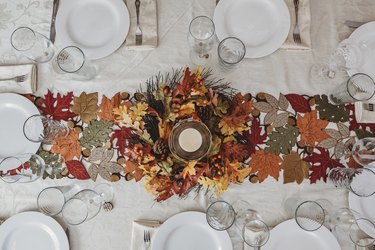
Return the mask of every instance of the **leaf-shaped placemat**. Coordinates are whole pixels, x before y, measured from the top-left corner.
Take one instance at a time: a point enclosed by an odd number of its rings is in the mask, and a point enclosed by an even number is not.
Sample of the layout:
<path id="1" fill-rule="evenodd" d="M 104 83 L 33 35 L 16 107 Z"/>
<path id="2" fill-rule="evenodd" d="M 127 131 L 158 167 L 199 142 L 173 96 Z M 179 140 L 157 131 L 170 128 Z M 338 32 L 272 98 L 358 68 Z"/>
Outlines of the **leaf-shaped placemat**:
<path id="1" fill-rule="evenodd" d="M 99 109 L 98 102 L 98 93 L 93 93 L 87 94 L 84 92 L 78 97 L 74 97 L 74 103 L 72 107 L 71 106 L 71 111 L 80 116 L 82 121 L 86 123 L 88 123 L 92 120 L 97 118 L 97 114 Z"/>
<path id="2" fill-rule="evenodd" d="M 297 128 L 293 126 L 287 125 L 285 127 L 275 128 L 276 129 L 272 133 L 268 134 L 269 139 L 266 143 L 269 147 L 265 148 L 265 152 L 268 153 L 272 152 L 278 155 L 281 153 L 284 154 L 288 154 L 295 145 L 297 141 L 297 138 L 299 133 Z"/>
<path id="3" fill-rule="evenodd" d="M 103 146 L 104 143 L 110 138 L 110 134 L 112 131 L 113 122 L 102 120 L 94 120 L 90 122 L 90 123 L 83 131 L 81 139 L 80 137 L 80 142 L 83 147 L 88 148 Z"/>

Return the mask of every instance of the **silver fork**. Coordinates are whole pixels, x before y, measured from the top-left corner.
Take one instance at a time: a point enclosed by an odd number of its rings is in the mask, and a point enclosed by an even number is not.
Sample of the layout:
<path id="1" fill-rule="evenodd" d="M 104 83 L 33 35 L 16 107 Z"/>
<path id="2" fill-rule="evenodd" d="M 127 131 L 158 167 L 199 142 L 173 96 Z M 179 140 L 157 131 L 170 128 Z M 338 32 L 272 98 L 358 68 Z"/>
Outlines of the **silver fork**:
<path id="1" fill-rule="evenodd" d="M 299 28 L 298 19 L 299 1 L 300 0 L 294 0 L 295 14 L 296 19 L 295 26 L 293 32 L 293 39 L 295 43 L 300 44 L 301 42 L 300 32 Z"/>
<path id="2" fill-rule="evenodd" d="M 140 0 L 136 0 L 135 2 L 136 10 L 137 24 L 135 33 L 136 39 L 136 45 L 142 45 L 142 31 L 140 27 L 139 18 L 140 4 L 141 4 Z"/>
<path id="3" fill-rule="evenodd" d="M 150 232 L 147 230 L 145 230 L 144 233 L 144 246 L 145 250 L 149 249 L 151 242 L 150 236 Z"/>
<path id="4" fill-rule="evenodd" d="M 21 75 L 13 77 L 7 78 L 0 78 L 0 81 L 11 81 L 20 82 L 24 82 L 26 80 L 26 76 L 28 75 L 24 74 L 26 75 Z"/>
<path id="5" fill-rule="evenodd" d="M 375 111 L 375 107 L 374 103 L 363 103 L 364 110 L 365 109 L 368 111 L 373 111 L 371 112 Z"/>

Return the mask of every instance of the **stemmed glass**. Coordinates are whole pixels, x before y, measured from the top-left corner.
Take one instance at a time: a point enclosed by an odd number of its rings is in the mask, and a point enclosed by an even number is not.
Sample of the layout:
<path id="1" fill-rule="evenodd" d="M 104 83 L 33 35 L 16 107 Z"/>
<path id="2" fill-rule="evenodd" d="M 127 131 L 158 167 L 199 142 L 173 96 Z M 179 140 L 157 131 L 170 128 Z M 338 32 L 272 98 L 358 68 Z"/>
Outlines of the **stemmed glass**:
<path id="1" fill-rule="evenodd" d="M 258 249 L 266 244 L 270 236 L 270 232 L 269 228 L 265 222 L 259 219 L 251 219 L 253 220 L 248 220 L 244 225 L 242 231 L 242 237 L 245 243 L 250 246 L 257 250 Z"/>
<path id="2" fill-rule="evenodd" d="M 190 57 L 193 63 L 197 65 L 205 65 L 211 57 L 210 53 L 213 47 L 215 40 L 215 26 L 213 22 L 209 17 L 205 16 L 198 16 L 193 19 L 190 23 L 189 28 L 188 41 L 191 49 L 190 52 Z"/>
<path id="3" fill-rule="evenodd" d="M 53 58 L 54 52 L 54 47 L 52 42 L 48 38 L 41 34 L 28 27 L 19 27 L 12 33 L 10 41 L 13 48 L 23 54 L 28 58 L 33 61 L 39 63 L 47 62 Z"/>

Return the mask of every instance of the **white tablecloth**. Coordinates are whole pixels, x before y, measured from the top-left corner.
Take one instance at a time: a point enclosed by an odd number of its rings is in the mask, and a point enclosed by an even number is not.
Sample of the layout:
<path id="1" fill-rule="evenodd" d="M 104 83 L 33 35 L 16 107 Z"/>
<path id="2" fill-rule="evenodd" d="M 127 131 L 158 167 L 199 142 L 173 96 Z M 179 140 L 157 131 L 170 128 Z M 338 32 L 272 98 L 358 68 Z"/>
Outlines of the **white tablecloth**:
<path id="1" fill-rule="evenodd" d="M 340 78 L 328 84 L 319 84 L 310 81 L 309 71 L 312 64 L 325 59 L 339 41 L 347 37 L 352 30 L 343 25 L 344 20 L 375 20 L 375 0 L 311 0 L 311 24 L 312 52 L 293 52 L 280 50 L 269 56 L 258 59 L 247 59 L 236 69 L 230 72 L 221 72 L 216 62 L 211 63 L 215 76 L 223 77 L 241 91 L 255 93 L 263 91 L 273 94 L 283 93 L 322 94 L 340 83 Z M 55 74 L 48 64 L 39 65 L 39 87 L 38 94 L 43 94 L 48 89 L 58 92 L 73 91 L 77 94 L 83 91 L 111 95 L 118 91 L 134 92 L 145 80 L 159 72 L 169 71 L 173 68 L 191 66 L 187 41 L 187 31 L 190 20 L 197 15 L 213 15 L 215 0 L 158 0 L 159 32 L 159 47 L 151 51 L 131 51 L 122 47 L 109 57 L 94 61 L 100 68 L 100 78 L 87 82 L 80 82 L 63 79 Z M 201 194 L 195 197 L 192 193 L 187 199 L 172 198 L 160 204 L 154 202 L 152 196 L 144 190 L 142 183 L 128 182 L 122 180 L 113 184 L 115 191 L 114 211 L 108 213 L 102 212 L 93 220 L 70 229 L 71 250 L 102 250 L 106 249 L 121 250 L 130 248 L 132 221 L 138 219 L 157 219 L 162 221 L 179 212 L 190 210 L 204 211 L 208 199 Z M 306 181 L 300 185 L 294 184 L 285 185 L 270 178 L 262 184 L 254 184 L 247 182 L 242 185 L 232 186 L 222 197 L 230 202 L 241 198 L 250 202 L 255 210 L 259 210 L 267 223 L 273 226 L 288 218 L 282 208 L 284 199 L 298 193 L 306 199 L 327 198 L 339 207 L 348 207 L 347 192 L 339 190 L 328 184 L 322 183 L 311 185 Z M 5 64 L 18 62 L 26 60 L 13 52 L 9 44 L 9 37 L 14 27 L 24 25 L 32 27 L 48 36 L 52 9 L 52 0 L 0 0 L 0 63 Z M 0 218 L 6 218 L 21 211 L 37 210 L 36 199 L 37 195 L 44 187 L 77 182 L 73 180 L 65 179 L 56 181 L 44 180 L 29 184 L 15 184 L 11 185 L 0 182 Z M 242 249 L 242 243 L 233 238 L 235 249 Z M 78 182 L 89 187 L 94 187 L 93 181 Z"/>

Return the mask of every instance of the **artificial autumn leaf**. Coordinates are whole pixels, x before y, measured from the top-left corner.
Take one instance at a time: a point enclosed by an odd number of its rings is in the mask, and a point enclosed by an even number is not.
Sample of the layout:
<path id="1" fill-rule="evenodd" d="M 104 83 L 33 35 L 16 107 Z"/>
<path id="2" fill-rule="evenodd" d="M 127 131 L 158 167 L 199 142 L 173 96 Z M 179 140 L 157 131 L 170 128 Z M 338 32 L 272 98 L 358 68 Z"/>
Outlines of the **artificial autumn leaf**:
<path id="1" fill-rule="evenodd" d="M 272 153 L 267 153 L 266 154 L 264 150 L 259 150 L 257 151 L 251 155 L 251 159 L 249 163 L 249 165 L 252 169 L 251 168 L 251 173 L 256 173 L 260 182 L 262 182 L 269 176 L 273 176 L 277 181 L 279 177 L 279 173 L 281 170 L 280 164 L 282 161 L 281 157 Z"/>
<path id="2" fill-rule="evenodd" d="M 246 124 L 250 119 L 251 118 L 247 115 L 242 115 L 238 116 L 236 115 L 238 114 L 234 113 L 233 114 L 223 117 L 219 123 L 219 128 L 221 129 L 221 133 L 224 135 L 232 135 L 236 133 L 242 134 L 245 131 L 249 129 L 249 128 Z"/>
<path id="3" fill-rule="evenodd" d="M 250 129 L 250 131 L 245 133 L 244 135 L 248 142 L 248 148 L 249 154 L 255 153 L 255 152 L 257 145 L 263 144 L 264 142 L 267 138 L 267 133 L 265 130 L 262 135 L 262 129 L 260 126 L 260 121 L 256 119 L 255 118 L 252 122 Z"/>
<path id="4" fill-rule="evenodd" d="M 371 132 L 373 134 L 365 137 L 373 137 L 375 133 L 375 124 L 373 123 L 358 123 L 355 116 L 355 108 L 354 104 L 347 104 L 346 106 L 345 104 L 345 109 L 349 112 L 351 111 L 350 117 L 349 128 L 350 131 L 355 131 L 358 129 L 362 129 L 362 130 L 367 132 L 367 127 Z M 362 134 L 361 137 L 363 134 L 362 132 Z M 367 134 L 369 133 L 365 133 Z M 361 139 L 360 137 L 359 139 Z"/>
<path id="5" fill-rule="evenodd" d="M 263 101 L 259 101 L 261 102 L 257 102 L 253 104 L 254 108 L 260 111 L 261 112 L 268 113 L 273 110 L 275 109 L 268 103 Z"/>
<path id="6" fill-rule="evenodd" d="M 245 98 L 241 93 L 237 93 L 234 97 L 232 102 L 232 106 L 235 107 L 235 113 L 237 113 L 239 115 L 250 115 L 253 110 L 253 103 L 251 100 L 247 100 L 247 102 Z"/>
<path id="7" fill-rule="evenodd" d="M 313 154 L 304 158 L 303 160 L 307 162 L 311 163 L 310 171 L 311 170 L 312 171 L 309 178 L 311 183 L 316 183 L 318 179 L 319 180 L 322 179 L 326 182 L 329 169 L 337 167 L 344 167 L 339 161 L 334 159 L 329 155 L 329 151 L 323 148 L 317 147 L 316 148 L 320 153 L 313 152 Z"/>
<path id="8" fill-rule="evenodd" d="M 265 93 L 264 94 L 264 95 L 266 99 L 267 102 L 275 109 L 277 109 L 279 107 L 279 103 L 277 99 L 273 96 L 269 94 Z"/>
<path id="9" fill-rule="evenodd" d="M 125 173 L 129 173 L 133 174 L 134 178 L 137 182 L 141 180 L 144 174 L 142 169 L 139 164 L 133 161 L 126 161 L 125 166 Z"/>
<path id="10" fill-rule="evenodd" d="M 310 165 L 306 161 L 302 160 L 297 152 L 292 151 L 288 154 L 283 156 L 283 160 L 284 160 L 281 165 L 282 169 L 284 170 L 283 173 L 284 184 L 293 182 L 297 182 L 298 184 L 302 183 L 303 180 L 308 178 L 309 176 L 309 169 Z"/>
<path id="11" fill-rule="evenodd" d="M 188 116 L 195 112 L 195 107 L 194 103 L 190 102 L 189 103 L 181 105 L 181 108 L 180 106 L 178 113 L 180 118 L 181 117 Z"/>
<path id="12" fill-rule="evenodd" d="M 87 94 L 84 92 L 82 93 L 81 93 L 79 97 L 74 97 L 74 103 L 71 109 L 75 114 L 79 115 L 82 121 L 86 123 L 88 123 L 92 120 L 97 118 L 97 114 L 99 109 L 98 104 L 98 93 L 93 93 Z"/>
<path id="13" fill-rule="evenodd" d="M 268 134 L 268 136 L 269 140 L 266 142 L 267 148 L 265 148 L 265 152 L 268 153 L 274 152 L 276 155 L 289 153 L 292 148 L 296 145 L 298 134 L 299 136 L 298 130 L 296 127 L 288 125 L 284 126 L 286 127 L 281 127 L 277 128 L 272 132 Z"/>
<path id="14" fill-rule="evenodd" d="M 61 95 L 60 93 L 57 93 L 56 99 L 50 90 L 48 90 L 47 94 L 42 98 L 42 102 L 38 107 L 44 115 L 50 115 L 54 120 L 58 120 L 58 121 L 62 120 L 66 121 L 76 116 L 75 114 L 70 111 L 72 99 L 73 97 L 73 92 L 69 92 L 65 95 Z"/>
<path id="15" fill-rule="evenodd" d="M 122 172 L 124 169 L 121 165 L 115 162 L 111 162 L 111 160 L 114 154 L 114 150 L 112 149 L 108 150 L 105 148 L 100 147 L 102 148 L 94 148 L 88 160 L 88 161 L 92 163 L 92 164 L 89 168 L 88 172 L 90 176 L 91 179 L 95 181 L 97 177 L 98 174 L 104 179 L 108 181 L 112 181 L 112 177 L 111 179 L 112 174 Z M 94 163 L 98 161 L 100 162 L 98 163 Z"/>
<path id="16" fill-rule="evenodd" d="M 195 83 L 195 79 L 196 75 L 191 73 L 189 68 L 186 68 L 184 72 L 184 77 L 183 75 L 182 80 L 180 83 L 176 83 L 175 88 L 176 88 L 174 92 L 173 91 L 173 96 L 175 97 L 180 95 L 185 96 L 190 92 Z"/>
<path id="17" fill-rule="evenodd" d="M 332 122 L 336 123 L 341 122 L 345 122 L 349 121 L 349 110 L 343 105 L 335 105 L 331 103 L 328 101 L 328 97 L 325 95 L 321 95 L 323 96 L 315 95 L 314 98 L 316 102 L 317 107 L 316 108 L 319 112 L 319 117 L 322 119 Z"/>
<path id="18" fill-rule="evenodd" d="M 133 121 L 141 121 L 143 116 L 145 116 L 147 114 L 148 104 L 144 102 L 139 102 L 134 106 L 130 107 L 130 110 L 133 112 L 130 112 L 130 117 L 131 117 Z"/>
<path id="19" fill-rule="evenodd" d="M 237 161 L 229 162 L 228 160 L 227 165 L 229 176 L 230 181 L 234 183 L 242 183 L 247 176 L 251 173 L 251 168 L 246 166 L 245 165 L 244 163 Z"/>
<path id="20" fill-rule="evenodd" d="M 79 132 L 75 130 L 71 130 L 66 138 L 59 139 L 56 144 L 53 145 L 50 151 L 53 153 L 55 153 L 59 154 L 63 157 L 65 161 L 70 161 L 74 159 L 75 157 L 79 158 L 81 154 L 81 146 L 79 140 Z"/>
<path id="21" fill-rule="evenodd" d="M 49 167 L 48 171 L 44 171 L 43 175 L 43 179 L 46 179 L 47 177 L 51 179 L 60 179 L 63 177 L 61 173 L 62 173 L 63 169 L 62 163 L 59 160 L 59 155 L 57 154 L 55 154 L 42 150 L 38 152 L 38 154 L 44 161 L 47 166 L 49 166 Z"/>
<path id="22" fill-rule="evenodd" d="M 124 127 L 120 127 L 122 128 L 118 130 L 114 130 L 112 135 L 110 139 L 111 143 L 117 146 L 118 147 L 118 151 L 123 157 L 125 154 L 125 150 L 128 145 L 128 140 L 132 138 L 134 135 L 133 130 L 130 128 Z"/>
<path id="23" fill-rule="evenodd" d="M 289 102 L 294 110 L 297 112 L 302 113 L 306 113 L 311 111 L 311 108 L 308 102 L 302 95 L 294 94 L 287 94 L 285 97 Z"/>
<path id="24" fill-rule="evenodd" d="M 329 122 L 324 120 L 321 120 L 317 118 L 317 110 L 313 110 L 313 111 L 306 113 L 303 117 L 299 115 L 298 114 L 297 121 L 297 126 L 301 135 L 301 141 L 302 141 L 306 144 L 311 146 L 315 146 L 316 142 L 319 142 L 330 137 L 323 130 L 326 128 Z"/>
<path id="25" fill-rule="evenodd" d="M 289 115 L 287 112 L 284 112 L 277 114 L 273 122 L 272 121 L 272 126 L 275 128 L 281 127 L 287 124 Z"/>
<path id="26" fill-rule="evenodd" d="M 120 104 L 121 100 L 121 96 L 120 93 L 118 93 L 115 95 L 110 99 L 105 96 L 102 97 L 102 99 L 101 103 L 99 107 L 100 111 L 98 113 L 99 118 L 105 120 L 109 121 L 113 121 L 115 117 L 114 118 L 113 110 L 114 108 L 118 108 Z"/>
<path id="27" fill-rule="evenodd" d="M 92 120 L 87 127 L 84 128 L 80 142 L 83 147 L 87 148 L 98 147 L 103 145 L 109 138 L 109 136 L 112 131 L 113 123 L 109 121 L 101 120 Z"/>
<path id="28" fill-rule="evenodd" d="M 81 162 L 77 160 L 66 161 L 67 170 L 68 169 L 70 174 L 76 178 L 81 180 L 85 180 L 90 178 L 90 177 L 86 169 L 82 163 L 83 162 Z"/>
<path id="29" fill-rule="evenodd" d="M 184 168 L 182 172 L 182 177 L 185 179 L 188 175 L 191 176 L 195 175 L 196 174 L 196 170 L 195 167 L 197 163 L 197 161 L 189 161 L 187 165 Z"/>
<path id="30" fill-rule="evenodd" d="M 250 155 L 248 149 L 248 145 L 237 143 L 236 143 L 232 141 L 230 142 L 222 143 L 221 148 L 221 154 L 226 158 L 232 161 L 243 161 L 247 159 Z"/>
<path id="31" fill-rule="evenodd" d="M 350 157 L 348 162 L 347 163 L 348 167 L 351 168 L 361 168 L 362 166 L 355 161 L 353 157 Z"/>
<path id="32" fill-rule="evenodd" d="M 283 110 L 287 110 L 289 106 L 289 102 L 285 95 L 284 96 L 281 92 L 279 95 L 279 107 Z"/>

